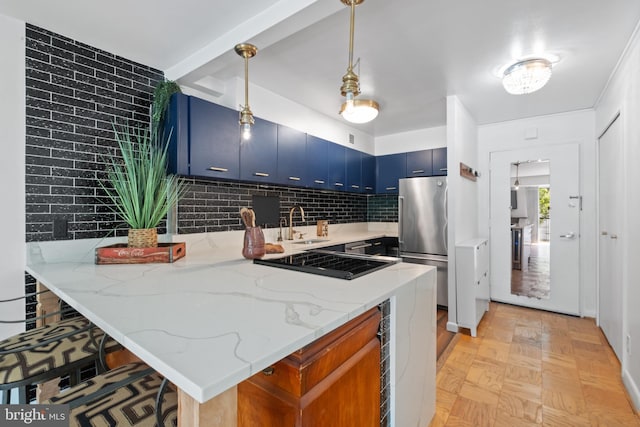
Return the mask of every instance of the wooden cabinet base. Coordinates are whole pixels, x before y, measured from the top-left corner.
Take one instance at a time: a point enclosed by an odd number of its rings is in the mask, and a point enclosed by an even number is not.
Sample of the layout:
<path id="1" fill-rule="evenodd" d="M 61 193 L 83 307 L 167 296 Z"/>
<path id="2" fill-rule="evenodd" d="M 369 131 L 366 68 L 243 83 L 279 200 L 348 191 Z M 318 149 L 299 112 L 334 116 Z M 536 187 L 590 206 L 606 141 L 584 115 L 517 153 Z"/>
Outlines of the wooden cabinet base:
<path id="1" fill-rule="evenodd" d="M 380 312 L 375 309 L 366 313 L 333 332 L 238 385 L 238 427 L 304 427 L 319 426 L 346 427 L 371 427 L 380 425 L 380 343 L 376 335 L 380 319 Z"/>

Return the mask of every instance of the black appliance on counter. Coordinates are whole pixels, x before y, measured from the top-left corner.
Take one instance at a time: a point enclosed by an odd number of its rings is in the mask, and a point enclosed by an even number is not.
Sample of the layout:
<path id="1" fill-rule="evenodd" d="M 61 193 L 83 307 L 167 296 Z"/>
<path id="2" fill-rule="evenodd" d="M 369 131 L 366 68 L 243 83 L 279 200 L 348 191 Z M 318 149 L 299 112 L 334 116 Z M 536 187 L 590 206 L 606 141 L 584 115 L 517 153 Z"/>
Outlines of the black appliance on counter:
<path id="1" fill-rule="evenodd" d="M 330 251 L 320 250 L 311 250 L 279 258 L 263 259 L 254 259 L 254 264 L 264 265 L 308 273 L 349 280 L 354 279 L 392 265 L 401 260 L 395 258 L 375 256 L 375 257 L 364 255 L 340 253 Z"/>

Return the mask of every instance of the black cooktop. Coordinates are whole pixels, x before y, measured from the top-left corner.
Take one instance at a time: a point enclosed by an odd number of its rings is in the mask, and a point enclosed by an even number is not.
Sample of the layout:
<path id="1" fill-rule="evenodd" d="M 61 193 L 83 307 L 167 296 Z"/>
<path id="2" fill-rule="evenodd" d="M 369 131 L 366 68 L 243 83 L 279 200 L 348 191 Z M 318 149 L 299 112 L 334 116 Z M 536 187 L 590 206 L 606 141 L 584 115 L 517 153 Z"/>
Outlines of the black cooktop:
<path id="1" fill-rule="evenodd" d="M 398 259 L 382 257 L 375 257 L 364 255 L 345 254 L 319 250 L 315 251 L 312 250 L 279 258 L 265 259 L 254 259 L 254 263 L 314 274 L 349 280 L 354 279 L 386 267 L 395 263 Z"/>

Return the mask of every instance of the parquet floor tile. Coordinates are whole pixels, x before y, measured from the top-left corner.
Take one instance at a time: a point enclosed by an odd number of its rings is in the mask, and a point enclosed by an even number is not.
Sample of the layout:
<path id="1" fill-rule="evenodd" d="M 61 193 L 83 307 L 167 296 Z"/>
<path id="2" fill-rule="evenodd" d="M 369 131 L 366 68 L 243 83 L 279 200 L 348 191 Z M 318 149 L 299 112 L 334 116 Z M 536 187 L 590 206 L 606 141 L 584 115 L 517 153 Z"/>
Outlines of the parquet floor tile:
<path id="1" fill-rule="evenodd" d="M 593 319 L 586 319 L 491 302 L 490 311 L 486 313 L 478 329 L 478 337 L 473 338 L 466 334 L 458 334 L 446 352 L 447 358 L 442 363 L 436 379 L 436 414 L 429 427 L 600 427 L 640 427 L 640 418 L 634 409 L 622 382 L 620 364 Z"/>

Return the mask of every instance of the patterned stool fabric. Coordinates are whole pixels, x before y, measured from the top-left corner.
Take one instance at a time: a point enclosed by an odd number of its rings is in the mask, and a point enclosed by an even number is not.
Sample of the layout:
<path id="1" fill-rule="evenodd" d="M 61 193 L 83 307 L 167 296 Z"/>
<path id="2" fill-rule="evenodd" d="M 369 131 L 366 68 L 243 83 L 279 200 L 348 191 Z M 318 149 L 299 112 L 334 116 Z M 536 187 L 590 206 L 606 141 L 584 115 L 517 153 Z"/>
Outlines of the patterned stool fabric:
<path id="1" fill-rule="evenodd" d="M 0 342 L 0 390 L 41 382 L 67 373 L 98 358 L 98 345 L 104 333 L 99 328 L 92 326 L 85 317 L 77 317 L 56 322 L 21 333 Z M 114 350 L 120 346 L 112 339 L 108 339 L 105 345 L 105 351 Z"/>
<path id="2" fill-rule="evenodd" d="M 107 426 L 125 427 L 130 426 L 157 426 L 155 408 L 156 399 L 162 380 L 161 376 L 143 363 L 137 362 L 122 366 L 95 377 L 70 389 L 43 403 L 48 404 L 70 404 L 70 426 L 90 427 Z M 167 387 L 163 397 L 162 410 L 163 426 L 177 426 L 177 392 L 171 387 Z M 79 401 L 83 402 L 77 406 Z"/>

